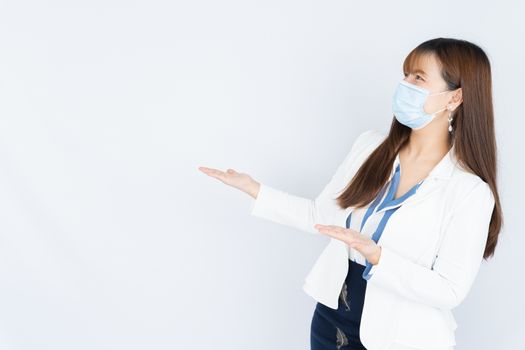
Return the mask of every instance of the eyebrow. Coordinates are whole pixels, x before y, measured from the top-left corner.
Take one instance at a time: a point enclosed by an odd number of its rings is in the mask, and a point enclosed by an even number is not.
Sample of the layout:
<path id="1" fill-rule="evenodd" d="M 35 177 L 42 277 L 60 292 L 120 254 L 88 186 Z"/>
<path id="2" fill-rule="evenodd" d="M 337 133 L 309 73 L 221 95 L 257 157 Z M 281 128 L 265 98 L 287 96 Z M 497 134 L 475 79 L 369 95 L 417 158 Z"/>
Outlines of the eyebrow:
<path id="1" fill-rule="evenodd" d="M 412 72 L 414 73 L 421 73 L 423 75 L 428 77 L 428 75 L 424 71 L 420 69 L 417 69 Z"/>

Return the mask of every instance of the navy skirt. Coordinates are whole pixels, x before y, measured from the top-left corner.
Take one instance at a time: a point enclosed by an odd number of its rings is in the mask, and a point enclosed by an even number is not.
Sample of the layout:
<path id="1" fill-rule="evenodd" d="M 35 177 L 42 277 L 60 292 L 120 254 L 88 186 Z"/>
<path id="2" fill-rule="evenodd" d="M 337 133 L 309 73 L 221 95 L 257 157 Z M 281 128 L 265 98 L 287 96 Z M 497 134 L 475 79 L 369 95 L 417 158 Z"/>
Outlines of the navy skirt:
<path id="1" fill-rule="evenodd" d="M 311 331 L 310 336 L 311 350 L 367 350 L 360 341 L 359 332 L 362 311 L 367 281 L 361 277 L 365 267 L 349 259 L 349 267 L 347 275 L 340 294 L 337 311 L 318 302 L 313 315 L 311 323 Z"/>

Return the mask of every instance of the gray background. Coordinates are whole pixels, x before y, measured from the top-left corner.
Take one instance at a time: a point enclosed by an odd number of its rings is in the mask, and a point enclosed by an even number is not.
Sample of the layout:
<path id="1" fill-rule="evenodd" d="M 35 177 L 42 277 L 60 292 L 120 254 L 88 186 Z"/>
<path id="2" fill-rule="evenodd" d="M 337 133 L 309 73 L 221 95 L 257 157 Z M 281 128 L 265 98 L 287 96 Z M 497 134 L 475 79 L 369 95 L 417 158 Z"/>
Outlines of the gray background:
<path id="1" fill-rule="evenodd" d="M 410 50 L 422 41 L 440 36 L 471 40 L 486 50 L 492 62 L 496 127 L 499 150 L 499 187 L 506 221 L 494 259 L 484 263 L 468 298 L 454 312 L 458 322 L 457 350 L 525 349 L 523 251 L 524 240 L 518 215 L 523 215 L 522 154 L 517 151 L 523 148 L 524 12 L 523 2 L 487 1 L 262 1 L 0 1 L 0 349 L 308 349 L 309 329 L 315 302 L 302 291 L 302 281 L 329 239 L 248 216 L 252 198 L 200 172 L 197 167 L 233 168 L 289 193 L 312 198 L 323 188 L 359 133 L 368 129 L 387 131 L 392 117 L 390 102 L 395 86 L 402 77 L 401 63 Z"/>

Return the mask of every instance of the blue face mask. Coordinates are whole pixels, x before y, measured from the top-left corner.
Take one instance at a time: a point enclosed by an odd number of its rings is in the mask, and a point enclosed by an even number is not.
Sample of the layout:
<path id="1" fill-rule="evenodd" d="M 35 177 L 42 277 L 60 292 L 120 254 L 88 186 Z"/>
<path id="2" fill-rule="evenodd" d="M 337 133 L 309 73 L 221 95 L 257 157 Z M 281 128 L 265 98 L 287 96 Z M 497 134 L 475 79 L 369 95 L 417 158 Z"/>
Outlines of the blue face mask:
<path id="1" fill-rule="evenodd" d="M 452 91 L 449 90 L 438 93 L 430 94 L 428 90 L 402 80 L 398 85 L 393 96 L 392 104 L 392 108 L 395 118 L 401 123 L 413 129 L 420 129 L 424 127 L 428 124 L 435 118 L 436 114 L 446 109 L 446 107 L 439 110 L 431 114 L 426 113 L 423 108 L 428 96 L 437 95 Z"/>

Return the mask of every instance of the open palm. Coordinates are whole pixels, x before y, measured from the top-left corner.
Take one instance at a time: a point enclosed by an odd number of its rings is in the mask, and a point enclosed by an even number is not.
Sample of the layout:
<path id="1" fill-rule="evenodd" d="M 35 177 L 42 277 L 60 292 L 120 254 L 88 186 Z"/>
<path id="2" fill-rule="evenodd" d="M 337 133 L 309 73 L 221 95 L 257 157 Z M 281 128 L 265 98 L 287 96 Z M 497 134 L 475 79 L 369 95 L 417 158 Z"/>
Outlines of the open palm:
<path id="1" fill-rule="evenodd" d="M 259 187 L 259 183 L 247 174 L 238 172 L 233 169 L 229 168 L 224 172 L 218 169 L 211 168 L 207 167 L 199 167 L 199 170 L 208 175 L 217 179 L 226 184 L 245 192 L 255 198 L 256 198 L 258 191 Z"/>
<path id="2" fill-rule="evenodd" d="M 379 257 L 382 249 L 370 237 L 355 230 L 334 225 L 326 225 L 316 224 L 315 227 L 321 233 L 326 234 L 345 243 L 349 246 L 359 251 L 370 263 L 374 265 L 378 263 Z"/>

